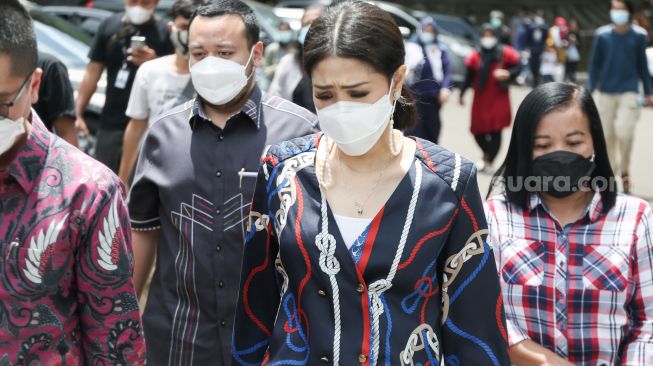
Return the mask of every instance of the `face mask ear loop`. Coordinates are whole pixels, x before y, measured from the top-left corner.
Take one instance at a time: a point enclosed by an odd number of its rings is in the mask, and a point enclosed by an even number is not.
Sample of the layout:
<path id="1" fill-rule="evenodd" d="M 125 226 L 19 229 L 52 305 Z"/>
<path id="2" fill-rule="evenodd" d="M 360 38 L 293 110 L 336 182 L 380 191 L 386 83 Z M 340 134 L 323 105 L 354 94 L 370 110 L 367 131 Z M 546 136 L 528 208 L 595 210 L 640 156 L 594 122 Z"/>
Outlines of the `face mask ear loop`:
<path id="1" fill-rule="evenodd" d="M 246 71 L 246 69 L 249 65 L 253 58 L 254 45 L 250 51 L 250 55 L 247 62 L 244 67 Z M 248 77 L 247 75 L 247 81 L 249 81 L 255 73 L 255 69 L 253 66 L 252 71 Z"/>
<path id="2" fill-rule="evenodd" d="M 396 92 L 394 96 L 396 97 L 393 103 L 391 111 L 390 120 L 391 129 L 389 138 L 390 150 L 392 155 L 396 157 L 400 154 L 403 146 L 403 143 L 397 146 L 395 139 L 394 119 L 394 115 L 396 104 L 399 100 L 401 96 L 400 92 Z M 389 91 L 389 97 L 394 95 L 392 91 L 394 84 L 394 75 L 393 75 Z M 398 98 L 396 94 L 400 94 Z"/>

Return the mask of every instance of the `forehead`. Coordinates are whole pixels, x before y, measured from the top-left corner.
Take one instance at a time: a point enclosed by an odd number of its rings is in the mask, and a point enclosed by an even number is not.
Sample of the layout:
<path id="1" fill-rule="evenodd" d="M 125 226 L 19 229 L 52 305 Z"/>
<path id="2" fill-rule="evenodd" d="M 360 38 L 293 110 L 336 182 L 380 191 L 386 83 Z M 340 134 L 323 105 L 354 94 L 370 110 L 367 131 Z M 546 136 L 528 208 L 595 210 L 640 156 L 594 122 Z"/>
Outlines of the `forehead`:
<path id="1" fill-rule="evenodd" d="M 198 16 L 194 19 L 189 30 L 189 42 L 192 44 L 204 45 L 207 43 L 229 43 L 235 45 L 246 44 L 247 40 L 245 25 L 240 16 L 235 14 L 226 14 L 221 16 L 211 17 Z"/>
<path id="2" fill-rule="evenodd" d="M 615 9 L 627 9 L 627 7 L 625 3 L 621 1 L 616 0 L 612 0 L 612 8 Z"/>
<path id="3" fill-rule="evenodd" d="M 379 80 L 387 80 L 384 76 L 373 69 L 371 65 L 360 60 L 351 58 L 344 58 L 336 56 L 329 56 L 318 63 L 315 67 L 312 73 L 312 79 L 315 84 L 330 84 L 334 83 L 338 85 L 348 85 L 363 82 L 373 82 Z"/>
<path id="4" fill-rule="evenodd" d="M 24 78 L 13 74 L 11 71 L 11 59 L 9 55 L 0 52 L 0 96 L 7 95 L 15 92 L 20 86 L 24 80 Z"/>
<path id="5" fill-rule="evenodd" d="M 548 135 L 552 137 L 557 136 L 565 136 L 569 133 L 577 131 L 585 132 L 586 136 L 590 134 L 589 124 L 589 120 L 577 103 L 572 104 L 574 105 L 565 108 L 561 108 L 550 112 L 543 116 L 538 125 L 536 131 L 536 135 Z"/>

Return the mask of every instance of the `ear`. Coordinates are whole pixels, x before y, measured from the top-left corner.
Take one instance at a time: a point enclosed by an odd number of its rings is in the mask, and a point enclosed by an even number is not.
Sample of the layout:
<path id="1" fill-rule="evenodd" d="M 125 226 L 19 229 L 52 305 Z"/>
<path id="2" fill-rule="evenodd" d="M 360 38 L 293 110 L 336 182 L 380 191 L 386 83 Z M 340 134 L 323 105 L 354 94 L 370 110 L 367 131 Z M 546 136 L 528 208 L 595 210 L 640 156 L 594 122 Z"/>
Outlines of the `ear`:
<path id="1" fill-rule="evenodd" d="M 166 30 L 167 28 L 168 32 L 172 32 L 174 25 L 172 21 L 169 21 L 166 25 Z"/>
<path id="2" fill-rule="evenodd" d="M 262 65 L 262 61 L 264 54 L 264 44 L 260 41 L 255 44 L 253 48 L 252 61 L 253 66 L 258 68 Z"/>
<path id="3" fill-rule="evenodd" d="M 43 71 L 39 68 L 36 68 L 33 74 L 32 80 L 30 84 L 30 101 L 32 105 L 38 102 L 39 91 L 40 87 L 41 79 Z"/>
<path id="4" fill-rule="evenodd" d="M 391 98 L 395 100 L 401 96 L 401 92 L 405 81 L 405 76 L 407 72 L 407 66 L 403 63 L 397 70 L 394 75 L 393 84 L 393 90 L 391 90 Z"/>

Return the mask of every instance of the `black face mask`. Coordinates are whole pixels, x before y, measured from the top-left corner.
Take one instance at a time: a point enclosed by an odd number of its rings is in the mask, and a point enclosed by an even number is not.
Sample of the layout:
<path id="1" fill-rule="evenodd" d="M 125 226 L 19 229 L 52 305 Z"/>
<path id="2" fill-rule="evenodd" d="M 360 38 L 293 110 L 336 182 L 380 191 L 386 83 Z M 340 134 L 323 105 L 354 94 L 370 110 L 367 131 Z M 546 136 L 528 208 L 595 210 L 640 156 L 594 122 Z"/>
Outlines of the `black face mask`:
<path id="1" fill-rule="evenodd" d="M 532 176 L 538 179 L 541 183 L 538 188 L 540 192 L 544 192 L 556 198 L 563 198 L 568 196 L 577 191 L 582 179 L 586 179 L 590 177 L 596 166 L 594 162 L 594 156 L 587 158 L 575 153 L 564 151 L 556 151 L 539 157 L 533 160 L 532 171 Z"/>

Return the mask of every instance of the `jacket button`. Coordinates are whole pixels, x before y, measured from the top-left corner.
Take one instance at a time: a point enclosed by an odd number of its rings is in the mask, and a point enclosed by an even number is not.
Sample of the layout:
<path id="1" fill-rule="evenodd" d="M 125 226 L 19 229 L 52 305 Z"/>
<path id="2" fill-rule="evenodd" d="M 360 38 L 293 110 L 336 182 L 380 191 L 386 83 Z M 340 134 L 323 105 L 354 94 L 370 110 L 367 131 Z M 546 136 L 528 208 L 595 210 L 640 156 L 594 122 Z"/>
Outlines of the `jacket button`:
<path id="1" fill-rule="evenodd" d="M 357 285 L 355 289 L 357 293 L 362 294 L 364 293 L 365 289 L 365 288 L 362 284 L 358 284 L 360 285 Z"/>
<path id="2" fill-rule="evenodd" d="M 320 289 L 319 291 L 318 289 L 318 295 L 322 297 L 325 297 L 326 296 L 326 292 L 325 291 Z"/>
<path id="3" fill-rule="evenodd" d="M 363 363 L 367 362 L 368 358 L 366 355 L 362 354 L 361 353 L 358 357 L 358 362 L 362 364 L 365 364 Z"/>
<path id="4" fill-rule="evenodd" d="M 329 358 L 325 356 L 324 356 L 320 358 L 320 361 L 324 363 L 328 363 L 329 362 Z"/>

